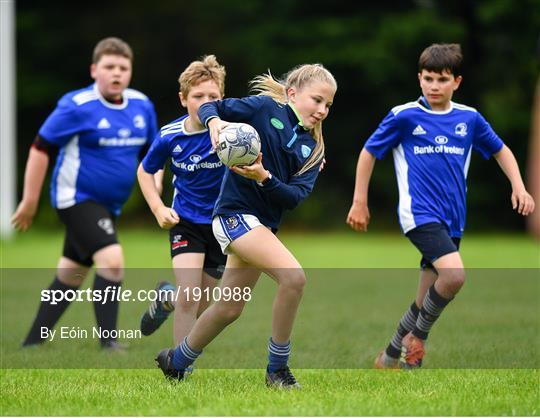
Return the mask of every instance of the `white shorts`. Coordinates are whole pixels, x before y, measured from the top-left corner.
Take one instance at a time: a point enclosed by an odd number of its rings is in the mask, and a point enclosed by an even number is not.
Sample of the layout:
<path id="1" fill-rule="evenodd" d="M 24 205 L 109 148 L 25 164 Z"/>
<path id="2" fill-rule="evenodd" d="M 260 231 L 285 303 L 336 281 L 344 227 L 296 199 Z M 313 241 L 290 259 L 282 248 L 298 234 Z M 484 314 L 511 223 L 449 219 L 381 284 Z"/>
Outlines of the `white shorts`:
<path id="1" fill-rule="evenodd" d="M 213 233 L 221 248 L 224 255 L 231 254 L 227 249 L 230 243 L 248 232 L 252 229 L 258 226 L 263 226 L 262 224 L 256 216 L 247 214 L 235 214 L 237 215 L 222 216 L 218 215 L 213 218 L 212 225 Z"/>

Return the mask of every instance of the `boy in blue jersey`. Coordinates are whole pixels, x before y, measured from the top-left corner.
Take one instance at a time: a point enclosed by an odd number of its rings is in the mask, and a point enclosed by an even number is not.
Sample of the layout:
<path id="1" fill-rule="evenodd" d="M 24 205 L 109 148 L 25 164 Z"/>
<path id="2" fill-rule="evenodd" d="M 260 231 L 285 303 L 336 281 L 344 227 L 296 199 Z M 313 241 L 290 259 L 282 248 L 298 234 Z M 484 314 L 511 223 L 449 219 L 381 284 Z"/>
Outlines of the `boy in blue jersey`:
<path id="1" fill-rule="evenodd" d="M 278 287 L 273 306 L 272 332 L 268 347 L 269 354 L 266 381 L 269 386 L 292 388 L 299 386 L 289 368 L 290 337 L 306 279 L 301 266 L 296 259 L 275 235 L 284 211 L 293 209 L 311 193 L 324 155 L 324 144 L 322 134 L 322 122 L 327 117 L 337 86 L 332 74 L 320 64 L 300 66 L 289 72 L 284 82 L 278 82 L 269 75 L 255 78 L 252 88 L 260 95 L 239 99 L 227 99 L 202 105 L 199 111 L 199 118 L 209 129 L 212 142 L 216 148 L 219 131 L 232 122 L 244 122 L 253 126 L 259 133 L 262 153 L 252 166 L 234 167 L 226 172 L 213 214 L 213 231 L 224 253 L 228 254 L 226 269 L 222 279 L 221 295 L 238 295 L 235 299 L 224 297 L 217 301 L 201 315 L 188 335 L 176 349 L 164 349 L 158 354 L 157 363 L 167 378 L 182 380 L 186 369 L 201 353 L 203 348 L 240 315 L 262 270 L 277 282 Z"/>
<path id="2" fill-rule="evenodd" d="M 99 42 L 94 49 L 90 71 L 95 83 L 82 89 L 70 92 L 63 96 L 40 129 L 29 153 L 25 174 L 23 197 L 11 221 L 15 228 L 25 231 L 29 228 L 36 212 L 45 175 L 51 158 L 57 156 L 50 187 L 51 201 L 66 229 L 63 254 L 58 263 L 56 276 L 48 290 L 64 292 L 78 289 L 92 265 L 96 266 L 94 289 L 96 295 L 113 291 L 121 286 L 124 262 L 122 249 L 116 237 L 115 221 L 130 193 L 135 180 L 138 161 L 153 139 L 158 127 L 153 104 L 145 95 L 128 87 L 132 73 L 132 50 L 128 44 L 117 38 L 106 38 Z M 42 301 L 31 329 L 22 346 L 44 343 L 43 329 L 51 330 L 70 303 L 63 300 L 55 304 Z M 95 300 L 94 307 L 97 323 L 103 335 L 110 335 L 116 328 L 118 312 L 118 300 L 111 300 L 105 303 Z M 114 349 L 120 347 L 113 337 L 101 339 L 101 347 Z"/>
<path id="3" fill-rule="evenodd" d="M 226 258 L 212 232 L 212 213 L 226 168 L 213 150 L 208 130 L 200 121 L 197 113 L 201 105 L 223 98 L 226 69 L 219 64 L 213 54 L 191 63 L 179 77 L 180 90 L 179 95 L 181 105 L 187 109 L 187 114 L 166 125 L 161 129 L 138 170 L 139 184 L 147 202 L 161 228 L 170 230 L 171 255 L 178 292 L 174 295 L 174 286 L 166 282 L 158 284 L 158 299 L 151 304 L 141 319 L 141 330 L 144 335 L 152 334 L 174 309 L 174 342 L 178 345 L 191 329 L 197 317 L 209 306 L 210 298 L 223 272 Z M 170 159 L 170 169 L 174 176 L 174 193 L 172 207 L 167 207 L 163 202 L 152 177 Z M 193 295 L 196 288 L 202 291 L 194 294 L 205 295 L 200 298 Z"/>
<path id="4" fill-rule="evenodd" d="M 403 316 L 389 346 L 378 355 L 375 361 L 375 368 L 416 368 L 421 366 L 425 350 L 424 345 L 432 326 L 463 285 L 465 278 L 464 266 L 458 251 L 465 224 L 466 202 L 466 178 L 472 150 L 478 151 L 486 160 L 493 155 L 512 185 L 511 201 L 513 209 L 525 216 L 534 211 L 534 201 L 525 189 L 515 157 L 476 109 L 450 101 L 461 83 L 460 66 L 462 60 L 461 47 L 457 44 L 434 44 L 423 51 L 419 60 L 419 79 L 422 95 L 418 101 L 394 107 L 367 141 L 359 157 L 353 203 L 346 222 L 356 231 L 366 231 L 370 216 L 368 208 L 368 187 L 375 161 L 382 158 L 392 149 L 400 194 L 398 212 L 400 224 L 404 233 L 422 254 L 420 282 L 415 300 Z"/>

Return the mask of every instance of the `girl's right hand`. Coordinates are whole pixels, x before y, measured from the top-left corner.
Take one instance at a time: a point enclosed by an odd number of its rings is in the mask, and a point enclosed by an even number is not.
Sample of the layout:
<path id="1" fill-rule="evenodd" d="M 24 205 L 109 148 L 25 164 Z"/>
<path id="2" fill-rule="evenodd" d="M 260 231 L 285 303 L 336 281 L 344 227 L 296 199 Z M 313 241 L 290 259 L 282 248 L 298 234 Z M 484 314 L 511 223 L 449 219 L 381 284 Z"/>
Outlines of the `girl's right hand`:
<path id="1" fill-rule="evenodd" d="M 225 127 L 229 125 L 230 122 L 224 121 L 217 117 L 208 120 L 208 127 L 211 140 L 214 151 L 217 151 L 219 140 L 219 134 Z"/>
<path id="2" fill-rule="evenodd" d="M 370 215 L 368 207 L 366 204 L 353 203 L 350 209 L 349 213 L 347 217 L 347 222 L 354 230 L 359 231 L 367 232 L 367 227 L 369 223 L 370 219 Z"/>
<path id="3" fill-rule="evenodd" d="M 160 206 L 155 212 L 154 214 L 159 225 L 163 229 L 169 229 L 176 225 L 180 220 L 179 216 L 174 209 L 164 206 Z"/>

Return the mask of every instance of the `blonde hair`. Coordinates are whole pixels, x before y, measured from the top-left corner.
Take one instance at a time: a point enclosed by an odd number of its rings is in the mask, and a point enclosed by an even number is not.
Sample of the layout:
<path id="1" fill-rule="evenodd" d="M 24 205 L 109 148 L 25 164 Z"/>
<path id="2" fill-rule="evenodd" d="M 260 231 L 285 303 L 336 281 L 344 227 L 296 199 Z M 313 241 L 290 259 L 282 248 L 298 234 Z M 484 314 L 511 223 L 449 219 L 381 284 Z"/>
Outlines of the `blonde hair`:
<path id="1" fill-rule="evenodd" d="M 294 68 L 285 75 L 284 80 L 278 80 L 274 78 L 270 72 L 256 77 L 250 83 L 250 89 L 254 94 L 259 95 L 267 96 L 282 104 L 286 104 L 288 100 L 287 92 L 289 88 L 293 87 L 300 90 L 312 83 L 317 81 L 327 83 L 337 91 L 337 82 L 331 73 L 321 64 L 304 64 Z M 301 175 L 315 166 L 321 163 L 324 157 L 325 148 L 321 121 L 309 130 L 316 143 L 315 148 L 308 159 L 300 170 L 294 175 Z"/>
<path id="2" fill-rule="evenodd" d="M 133 62 L 133 53 L 131 48 L 126 42 L 119 38 L 113 37 L 109 37 L 103 39 L 95 46 L 92 57 L 92 63 L 96 65 L 103 55 L 116 55 L 123 56 Z"/>
<path id="3" fill-rule="evenodd" d="M 226 71 L 224 66 L 220 65 L 214 55 L 206 55 L 197 61 L 193 61 L 180 75 L 178 80 L 180 87 L 180 91 L 185 98 L 192 87 L 208 80 L 213 80 L 217 85 L 223 98 L 224 95 Z"/>

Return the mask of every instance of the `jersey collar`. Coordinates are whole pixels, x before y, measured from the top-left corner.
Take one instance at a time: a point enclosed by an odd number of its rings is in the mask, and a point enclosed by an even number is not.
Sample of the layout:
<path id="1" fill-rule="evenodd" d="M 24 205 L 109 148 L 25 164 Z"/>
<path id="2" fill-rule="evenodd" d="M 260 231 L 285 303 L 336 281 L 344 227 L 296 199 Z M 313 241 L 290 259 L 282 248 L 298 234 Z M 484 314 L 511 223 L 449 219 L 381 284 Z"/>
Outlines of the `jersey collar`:
<path id="1" fill-rule="evenodd" d="M 302 127 L 305 130 L 309 130 L 304 127 L 304 126 L 301 118 L 298 112 L 292 103 L 288 102 L 287 104 L 292 111 L 298 122 L 298 125 Z"/>
<path id="2" fill-rule="evenodd" d="M 93 84 L 93 89 L 97 96 L 100 102 L 106 107 L 113 109 L 118 109 L 118 110 L 126 108 L 128 103 L 128 99 L 125 94 L 125 89 L 122 93 L 122 99 L 123 99 L 121 104 L 115 104 L 110 102 L 105 99 L 99 90 L 96 83 Z"/>
<path id="3" fill-rule="evenodd" d="M 432 109 L 428 102 L 426 98 L 422 95 L 422 97 L 421 95 L 417 101 L 417 102 L 427 113 L 436 114 L 440 114 L 442 115 L 450 113 L 453 109 L 453 103 L 454 102 L 450 101 L 450 105 L 448 109 L 442 111 L 438 111 L 432 110 Z"/>
<path id="4" fill-rule="evenodd" d="M 426 108 L 426 109 L 431 110 L 432 110 L 431 107 L 428 102 L 426 98 L 422 95 L 423 96 L 420 96 L 418 100 L 417 100 L 419 104 Z"/>

